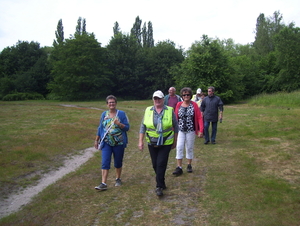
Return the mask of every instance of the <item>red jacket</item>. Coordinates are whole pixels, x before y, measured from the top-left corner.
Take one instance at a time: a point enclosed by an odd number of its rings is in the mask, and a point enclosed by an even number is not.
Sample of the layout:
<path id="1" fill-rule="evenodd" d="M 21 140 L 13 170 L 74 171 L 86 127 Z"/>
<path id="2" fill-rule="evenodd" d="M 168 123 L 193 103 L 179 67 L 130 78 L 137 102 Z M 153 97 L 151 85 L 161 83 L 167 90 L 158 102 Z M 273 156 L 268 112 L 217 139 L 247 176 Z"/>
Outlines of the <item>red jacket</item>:
<path id="1" fill-rule="evenodd" d="M 198 134 L 198 132 L 203 133 L 203 129 L 204 127 L 203 122 L 203 118 L 201 114 L 200 110 L 196 102 L 192 101 L 190 102 L 193 104 L 194 110 L 194 118 L 195 132 L 197 136 Z M 179 102 L 178 102 L 175 109 L 175 114 L 178 121 L 178 115 L 179 109 L 183 101 Z"/>

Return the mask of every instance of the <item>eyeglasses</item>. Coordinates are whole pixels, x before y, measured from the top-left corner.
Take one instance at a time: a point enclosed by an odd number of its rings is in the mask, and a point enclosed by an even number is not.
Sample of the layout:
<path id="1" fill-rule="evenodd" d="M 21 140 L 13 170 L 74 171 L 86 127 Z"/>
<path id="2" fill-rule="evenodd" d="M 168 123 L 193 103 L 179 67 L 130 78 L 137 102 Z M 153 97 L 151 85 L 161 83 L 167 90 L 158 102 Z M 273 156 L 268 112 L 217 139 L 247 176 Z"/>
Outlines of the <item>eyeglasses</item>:
<path id="1" fill-rule="evenodd" d="M 159 100 L 163 98 L 156 97 L 152 98 L 155 100 Z"/>
<path id="2" fill-rule="evenodd" d="M 183 94 L 182 96 L 184 97 L 185 96 L 190 96 L 190 94 Z"/>

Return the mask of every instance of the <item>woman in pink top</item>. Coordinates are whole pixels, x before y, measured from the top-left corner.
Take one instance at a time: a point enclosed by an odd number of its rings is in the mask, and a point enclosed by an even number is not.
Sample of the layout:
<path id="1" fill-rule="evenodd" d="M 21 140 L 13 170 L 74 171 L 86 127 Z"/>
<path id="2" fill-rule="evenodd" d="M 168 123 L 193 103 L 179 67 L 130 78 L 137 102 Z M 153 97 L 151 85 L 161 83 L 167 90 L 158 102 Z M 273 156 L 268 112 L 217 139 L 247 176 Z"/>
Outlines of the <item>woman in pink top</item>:
<path id="1" fill-rule="evenodd" d="M 178 176 L 183 173 L 182 166 L 182 160 L 184 156 L 184 148 L 186 148 L 187 168 L 187 172 L 193 172 L 192 167 L 192 160 L 194 156 L 194 143 L 196 134 L 199 138 L 203 137 L 203 118 L 201 114 L 200 110 L 197 104 L 193 101 L 191 101 L 192 95 L 192 90 L 186 86 L 185 88 L 181 89 L 181 94 L 183 101 L 177 103 L 175 110 L 175 114 L 177 118 L 178 122 L 179 130 L 177 142 L 176 152 L 177 166 L 172 175 Z"/>

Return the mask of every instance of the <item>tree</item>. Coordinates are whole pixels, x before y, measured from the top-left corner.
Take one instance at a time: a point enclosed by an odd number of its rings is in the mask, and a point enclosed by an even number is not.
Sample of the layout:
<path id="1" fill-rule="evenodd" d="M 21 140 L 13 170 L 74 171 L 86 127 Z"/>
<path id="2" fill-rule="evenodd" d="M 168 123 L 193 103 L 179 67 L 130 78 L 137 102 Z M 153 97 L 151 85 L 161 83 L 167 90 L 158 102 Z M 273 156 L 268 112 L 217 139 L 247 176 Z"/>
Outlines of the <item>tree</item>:
<path id="1" fill-rule="evenodd" d="M 114 36 L 120 34 L 121 32 L 118 22 L 115 22 L 113 29 L 113 32 Z"/>
<path id="2" fill-rule="evenodd" d="M 77 35 L 73 38 L 67 39 L 63 46 L 57 46 L 53 54 L 52 59 L 53 68 L 52 72 L 53 80 L 50 82 L 48 87 L 53 95 L 58 99 L 67 100 L 89 100 L 98 98 L 106 95 L 111 88 L 110 81 L 108 78 L 109 74 L 107 67 L 107 58 L 105 49 L 101 47 L 95 38 L 94 34 L 87 34 Z"/>
<path id="3" fill-rule="evenodd" d="M 175 85 L 175 80 L 173 76 L 170 72 L 171 68 L 183 62 L 184 58 L 182 49 L 176 49 L 175 43 L 169 40 L 168 40 L 157 43 L 155 47 L 149 49 L 149 52 L 147 56 L 147 73 L 146 80 L 149 85 L 148 87 L 151 91 L 159 89 L 166 92 L 170 87 Z"/>
<path id="4" fill-rule="evenodd" d="M 133 25 L 132 29 L 131 30 L 131 35 L 136 38 L 137 43 L 140 45 L 141 45 L 142 37 L 141 38 L 142 34 L 141 30 L 142 20 L 140 20 L 139 16 L 137 16 L 134 24 Z"/>
<path id="5" fill-rule="evenodd" d="M 147 38 L 148 46 L 151 47 L 149 48 L 154 47 L 154 42 L 153 33 L 153 29 L 152 22 L 149 21 L 148 23 Z"/>
<path id="6" fill-rule="evenodd" d="M 82 33 L 82 19 L 80 16 L 77 21 L 76 31 L 75 32 L 75 37 L 77 35 L 81 35 Z"/>
<path id="7" fill-rule="evenodd" d="M 173 68 L 172 73 L 175 77 L 176 81 L 176 86 L 181 87 L 187 86 L 193 89 L 200 87 L 203 89 L 205 89 L 210 86 L 214 86 L 218 92 L 217 92 L 220 97 L 226 102 L 240 97 L 238 90 L 235 89 L 239 84 L 238 78 L 232 76 L 233 68 L 232 70 L 228 55 L 225 52 L 219 41 L 220 40 L 213 40 L 204 35 L 203 34 L 201 42 L 195 42 L 187 53 L 187 56 L 184 61 L 179 67 Z"/>
<path id="8" fill-rule="evenodd" d="M 58 23 L 56 33 L 55 31 L 56 41 L 55 39 L 53 43 L 54 47 L 56 45 L 62 44 L 64 41 L 64 32 L 62 20 L 61 18 Z"/>
<path id="9" fill-rule="evenodd" d="M 40 48 L 40 44 L 36 42 L 24 42 L 19 41 L 16 45 L 12 47 L 8 47 L 3 50 L 0 55 L 0 79 L 3 83 L 1 87 L 0 94 L 3 96 L 10 93 L 17 92 L 37 92 L 44 95 L 48 92 L 47 91 L 46 86 L 50 78 L 49 73 L 50 75 L 49 68 L 47 59 L 48 57 L 46 51 Z"/>
<path id="10" fill-rule="evenodd" d="M 144 60 L 145 56 L 141 47 L 137 42 L 135 37 L 131 35 L 126 35 L 121 33 L 112 37 L 112 38 L 107 46 L 108 55 L 109 63 L 109 67 L 113 74 L 111 78 L 114 84 L 113 85 L 114 94 L 122 97 L 141 98 L 143 94 L 143 83 L 140 79 L 143 77 L 144 71 Z"/>
<path id="11" fill-rule="evenodd" d="M 269 33 L 268 22 L 265 17 L 263 13 L 261 13 L 257 19 L 256 28 L 256 33 L 255 40 L 253 44 L 257 51 L 260 55 L 265 55 L 271 51 L 272 49 L 270 34 Z"/>
<path id="12" fill-rule="evenodd" d="M 88 33 L 86 31 L 86 20 L 87 19 L 83 18 L 82 23 L 82 32 L 80 33 L 84 34 Z"/>
<path id="13" fill-rule="evenodd" d="M 148 36 L 147 32 L 146 21 L 143 26 L 142 33 L 143 43 L 143 47 L 148 47 Z"/>
<path id="14" fill-rule="evenodd" d="M 260 55 L 266 55 L 271 52 L 275 50 L 274 41 L 274 36 L 280 32 L 285 26 L 282 21 L 282 16 L 279 11 L 275 11 L 272 17 L 266 18 L 265 17 L 263 13 L 261 13 L 257 19 L 255 40 L 253 44 L 257 51 Z"/>
<path id="15" fill-rule="evenodd" d="M 276 48 L 278 52 L 278 59 L 277 63 L 280 70 L 276 79 L 275 83 L 278 90 L 291 91 L 295 90 L 300 88 L 300 45 L 299 47 L 300 39 L 300 28 L 298 27 L 295 28 L 291 25 L 280 31 L 280 32 L 275 38 Z"/>

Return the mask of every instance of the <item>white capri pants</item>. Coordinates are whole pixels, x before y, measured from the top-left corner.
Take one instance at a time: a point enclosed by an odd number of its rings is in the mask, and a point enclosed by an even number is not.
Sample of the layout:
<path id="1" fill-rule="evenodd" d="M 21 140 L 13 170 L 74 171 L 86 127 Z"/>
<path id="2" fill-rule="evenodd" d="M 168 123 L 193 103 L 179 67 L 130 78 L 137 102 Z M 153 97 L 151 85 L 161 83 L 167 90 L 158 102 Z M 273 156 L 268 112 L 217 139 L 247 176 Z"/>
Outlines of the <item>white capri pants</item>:
<path id="1" fill-rule="evenodd" d="M 176 159 L 183 159 L 184 155 L 184 148 L 186 148 L 186 158 L 189 159 L 193 159 L 194 155 L 194 144 L 196 135 L 194 131 L 190 132 L 185 132 L 179 131 L 178 134 L 176 149 Z"/>

